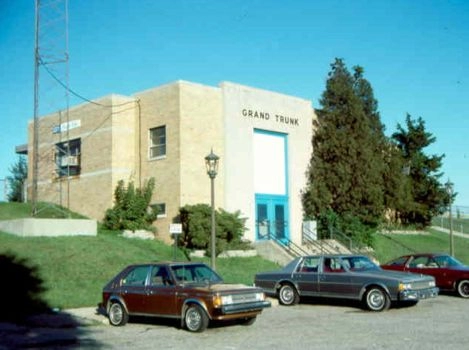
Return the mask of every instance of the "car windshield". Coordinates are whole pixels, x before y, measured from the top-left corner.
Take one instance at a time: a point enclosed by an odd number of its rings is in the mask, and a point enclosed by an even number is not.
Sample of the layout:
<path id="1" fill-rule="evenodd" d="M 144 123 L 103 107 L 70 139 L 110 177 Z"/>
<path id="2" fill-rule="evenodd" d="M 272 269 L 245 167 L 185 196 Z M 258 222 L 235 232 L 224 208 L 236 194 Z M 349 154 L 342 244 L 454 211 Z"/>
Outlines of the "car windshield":
<path id="1" fill-rule="evenodd" d="M 365 256 L 351 256 L 349 257 L 342 257 L 342 262 L 343 264 L 348 270 L 353 271 L 362 270 L 379 269 L 379 267 L 367 257 Z"/>
<path id="2" fill-rule="evenodd" d="M 222 278 L 218 274 L 205 264 L 194 264 L 192 265 L 175 265 L 171 267 L 171 269 L 175 277 L 178 282 L 191 283 L 211 283 L 209 284 L 223 283 Z"/>

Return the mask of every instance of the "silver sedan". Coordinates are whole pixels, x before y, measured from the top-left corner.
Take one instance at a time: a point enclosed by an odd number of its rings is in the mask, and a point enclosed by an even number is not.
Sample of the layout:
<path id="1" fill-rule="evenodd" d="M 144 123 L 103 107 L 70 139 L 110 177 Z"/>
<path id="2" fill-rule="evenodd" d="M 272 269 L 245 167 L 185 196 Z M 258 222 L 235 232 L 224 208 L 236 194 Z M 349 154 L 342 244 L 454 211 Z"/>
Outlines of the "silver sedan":
<path id="1" fill-rule="evenodd" d="M 298 257 L 281 269 L 277 271 L 259 273 L 255 275 L 255 285 L 262 288 L 269 295 L 277 297 L 281 305 L 293 305 L 298 303 L 301 297 L 319 297 L 349 299 L 362 301 L 364 306 L 371 311 L 382 311 L 387 309 L 391 306 L 391 302 L 404 302 L 410 304 L 416 304 L 419 300 L 436 297 L 439 291 L 435 284 L 435 279 L 429 276 L 383 270 L 366 256 L 360 255 L 319 255 Z"/>

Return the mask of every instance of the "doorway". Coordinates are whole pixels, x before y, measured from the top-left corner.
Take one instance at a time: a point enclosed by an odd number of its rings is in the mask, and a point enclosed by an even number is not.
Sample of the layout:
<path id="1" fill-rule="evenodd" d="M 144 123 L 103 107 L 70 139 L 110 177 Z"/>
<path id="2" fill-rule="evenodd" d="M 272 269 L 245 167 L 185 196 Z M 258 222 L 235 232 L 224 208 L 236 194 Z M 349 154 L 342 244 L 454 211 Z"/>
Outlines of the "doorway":
<path id="1" fill-rule="evenodd" d="M 289 240 L 289 230 L 287 214 L 288 203 L 286 198 L 283 196 L 276 196 L 256 195 L 256 236 L 258 240 L 274 239 L 279 240 Z"/>

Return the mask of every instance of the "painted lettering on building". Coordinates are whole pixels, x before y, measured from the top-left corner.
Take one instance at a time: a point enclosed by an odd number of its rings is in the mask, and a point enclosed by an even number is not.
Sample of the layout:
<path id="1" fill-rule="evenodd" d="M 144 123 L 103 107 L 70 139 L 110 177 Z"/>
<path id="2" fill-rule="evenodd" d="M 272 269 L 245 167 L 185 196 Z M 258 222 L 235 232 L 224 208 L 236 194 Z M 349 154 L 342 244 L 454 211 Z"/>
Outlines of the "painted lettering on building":
<path id="1" fill-rule="evenodd" d="M 266 121 L 271 119 L 275 122 L 293 126 L 299 126 L 299 120 L 300 119 L 287 116 L 276 114 L 272 114 L 268 112 L 264 111 L 260 111 L 248 109 L 242 109 L 241 113 L 244 117 L 257 119 L 266 120 Z"/>
<path id="2" fill-rule="evenodd" d="M 268 112 L 258 111 L 247 109 L 243 109 L 242 111 L 242 115 L 246 117 L 256 118 L 268 120 L 270 119 L 270 115 Z"/>

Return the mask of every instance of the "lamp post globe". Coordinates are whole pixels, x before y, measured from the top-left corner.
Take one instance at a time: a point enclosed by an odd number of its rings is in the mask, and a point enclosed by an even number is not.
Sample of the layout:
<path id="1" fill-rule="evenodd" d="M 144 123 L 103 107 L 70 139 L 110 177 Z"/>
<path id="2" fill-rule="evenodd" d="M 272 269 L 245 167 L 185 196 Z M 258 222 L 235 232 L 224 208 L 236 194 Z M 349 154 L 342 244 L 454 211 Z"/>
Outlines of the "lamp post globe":
<path id="1" fill-rule="evenodd" d="M 213 148 L 210 153 L 205 157 L 205 161 L 207 173 L 211 181 L 211 266 L 215 271 L 216 243 L 215 220 L 215 213 L 214 200 L 215 196 L 214 191 L 214 180 L 218 172 L 218 167 L 219 157 L 213 153 Z"/>

